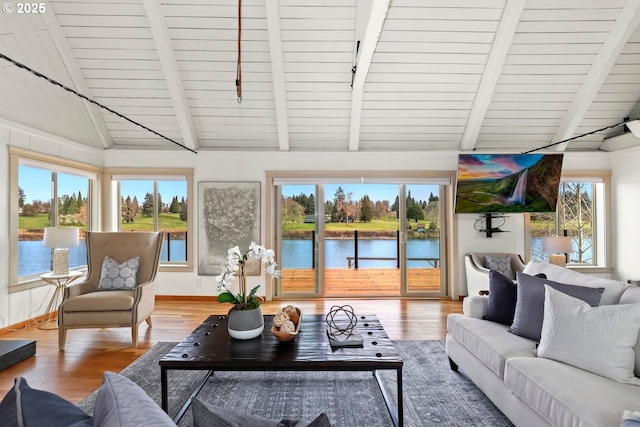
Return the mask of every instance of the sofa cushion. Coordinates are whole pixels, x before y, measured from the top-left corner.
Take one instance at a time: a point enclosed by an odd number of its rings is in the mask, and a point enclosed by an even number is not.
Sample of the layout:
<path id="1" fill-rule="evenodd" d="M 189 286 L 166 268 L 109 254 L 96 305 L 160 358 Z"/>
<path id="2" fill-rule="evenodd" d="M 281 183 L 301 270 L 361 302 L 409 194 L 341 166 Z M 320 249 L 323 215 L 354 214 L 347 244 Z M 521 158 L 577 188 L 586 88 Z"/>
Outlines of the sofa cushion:
<path id="1" fill-rule="evenodd" d="M 483 319 L 507 325 L 512 324 L 515 311 L 516 301 L 516 285 L 513 280 L 496 270 L 490 270 L 489 275 L 489 294 L 488 299 L 487 312 Z"/>
<path id="2" fill-rule="evenodd" d="M 563 283 L 598 288 L 602 287 L 604 290 L 599 305 L 604 305 L 617 304 L 622 294 L 629 284 L 619 281 L 599 277 L 580 273 L 567 268 L 562 267 L 544 262 L 535 260 L 530 260 L 524 268 L 523 273 L 534 276 L 539 273 L 545 273 L 549 280 Z"/>
<path id="3" fill-rule="evenodd" d="M 541 333 L 544 314 L 545 284 L 550 286 L 555 289 L 582 300 L 593 306 L 598 305 L 604 288 L 595 288 L 564 284 L 518 272 L 517 275 L 517 300 L 513 323 L 509 329 L 509 331 L 517 335 L 538 341 Z"/>
<path id="4" fill-rule="evenodd" d="M 635 377 L 633 372 L 635 360 L 634 348 L 640 328 L 640 304 L 611 305 L 596 307 L 591 307 L 586 303 L 545 285 L 544 319 L 540 344 L 537 351 L 538 356 L 557 360 L 616 381 L 640 385 L 640 378 Z"/>
<path id="5" fill-rule="evenodd" d="M 498 376 L 502 378 L 506 360 L 511 357 L 535 357 L 535 351 L 536 342 L 531 340 L 507 333 L 508 326 L 497 323 L 469 317 L 461 314 L 450 314 L 447 318 L 448 333 L 473 354 L 485 365 Z"/>
<path id="6" fill-rule="evenodd" d="M 3 427 L 44 427 L 57 426 L 80 427 L 93 427 L 92 417 L 70 402 L 50 392 L 31 388 L 23 377 L 16 377 L 14 385 L 5 396 L 0 404 L 0 422 Z"/>
<path id="7" fill-rule="evenodd" d="M 536 412 L 554 426 L 619 426 L 624 410 L 634 409 L 640 407 L 640 387 L 616 382 L 603 377 L 566 364 L 542 358 L 510 358 L 506 363 L 504 379 L 505 383 L 513 393 L 522 399 Z"/>
<path id="8" fill-rule="evenodd" d="M 89 311 L 93 312 L 100 311 L 130 311 L 134 303 L 134 291 L 110 291 L 107 296 L 104 292 L 92 292 L 76 296 L 69 299 L 64 302 L 63 308 L 65 312 L 80 312 Z"/>
<path id="9" fill-rule="evenodd" d="M 139 386 L 124 376 L 111 372 L 103 372 L 103 382 L 97 393 L 94 411 L 94 427 L 159 427 L 168 426 L 175 427 L 175 424 L 167 414 Z"/>
<path id="10" fill-rule="evenodd" d="M 621 304 L 640 303 L 640 287 L 634 285 L 626 288 L 621 297 L 619 303 Z M 634 371 L 636 376 L 640 377 L 640 331 L 639 331 L 637 344 L 634 348 L 635 354 L 635 367 Z"/>
<path id="11" fill-rule="evenodd" d="M 499 257 L 485 255 L 484 260 L 484 267 L 490 270 L 494 270 L 499 272 L 505 276 L 511 279 L 515 279 L 514 273 L 511 266 L 511 259 L 509 256 Z"/>

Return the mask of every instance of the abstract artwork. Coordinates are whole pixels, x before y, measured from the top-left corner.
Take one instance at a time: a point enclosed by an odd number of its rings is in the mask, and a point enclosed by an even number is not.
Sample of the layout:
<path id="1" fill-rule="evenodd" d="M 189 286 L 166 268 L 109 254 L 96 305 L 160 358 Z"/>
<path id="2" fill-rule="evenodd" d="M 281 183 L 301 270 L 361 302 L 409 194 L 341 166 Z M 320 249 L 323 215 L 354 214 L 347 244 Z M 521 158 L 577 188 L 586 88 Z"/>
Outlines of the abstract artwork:
<path id="1" fill-rule="evenodd" d="M 221 265 L 227 258 L 228 249 L 238 245 L 242 253 L 246 251 L 252 242 L 260 243 L 260 182 L 198 182 L 198 275 L 219 275 L 222 270 Z"/>

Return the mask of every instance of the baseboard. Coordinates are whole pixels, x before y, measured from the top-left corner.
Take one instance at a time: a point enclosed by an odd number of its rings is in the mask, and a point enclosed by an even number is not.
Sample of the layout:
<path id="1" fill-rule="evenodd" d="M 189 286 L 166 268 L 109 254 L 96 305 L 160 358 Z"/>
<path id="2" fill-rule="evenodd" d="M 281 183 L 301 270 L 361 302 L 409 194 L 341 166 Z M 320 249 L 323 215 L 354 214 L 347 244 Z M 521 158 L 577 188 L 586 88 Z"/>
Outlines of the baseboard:
<path id="1" fill-rule="evenodd" d="M 7 334 L 16 330 L 26 329 L 26 328 L 37 324 L 44 319 L 44 314 L 31 318 L 24 321 L 19 322 L 15 324 L 9 325 L 0 329 L 0 336 Z M 51 320 L 51 322 L 57 322 L 57 313 Z"/>

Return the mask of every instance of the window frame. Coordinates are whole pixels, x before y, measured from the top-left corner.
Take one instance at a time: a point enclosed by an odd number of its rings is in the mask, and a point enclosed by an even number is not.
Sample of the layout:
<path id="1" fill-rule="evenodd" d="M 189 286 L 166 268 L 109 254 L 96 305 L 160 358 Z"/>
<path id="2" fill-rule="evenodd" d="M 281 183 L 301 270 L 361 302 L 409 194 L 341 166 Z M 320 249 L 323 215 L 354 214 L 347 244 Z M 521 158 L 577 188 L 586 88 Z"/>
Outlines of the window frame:
<path id="1" fill-rule="evenodd" d="M 187 168 L 105 168 L 105 193 L 103 209 L 104 223 L 106 228 L 116 232 L 120 230 L 121 217 L 120 188 L 119 182 L 123 180 L 144 180 L 153 182 L 154 201 L 157 197 L 157 185 L 159 181 L 175 180 L 183 177 L 187 184 L 187 208 L 188 212 L 187 225 L 187 236 L 194 236 L 194 200 L 193 169 Z M 160 262 L 159 272 L 176 271 L 191 272 L 194 268 L 194 252 L 193 247 L 195 238 L 187 239 L 186 250 L 187 261 Z M 153 226 L 157 228 L 157 208 Z"/>
<path id="2" fill-rule="evenodd" d="M 572 264 L 567 264 L 567 268 L 578 271 L 583 271 L 589 273 L 608 273 L 612 272 L 612 255 L 611 251 L 612 245 L 611 204 L 611 171 L 607 170 L 571 170 L 567 171 L 563 171 L 561 177 L 561 182 L 588 182 L 598 184 L 602 184 L 601 189 L 595 186 L 593 205 L 595 218 L 594 223 L 595 230 L 593 246 L 595 251 L 594 256 L 596 263 L 592 265 Z M 531 229 L 530 214 L 525 214 L 525 252 L 529 260 L 531 257 Z"/>
<path id="3" fill-rule="evenodd" d="M 9 248 L 11 253 L 17 254 L 19 242 L 19 207 L 17 202 L 18 198 L 19 178 L 19 168 L 21 163 L 33 167 L 39 167 L 57 173 L 63 173 L 79 175 L 87 175 L 89 185 L 87 197 L 88 201 L 87 231 L 95 229 L 98 223 L 98 215 L 99 185 L 101 177 L 101 168 L 92 165 L 38 153 L 14 147 L 9 147 Z M 39 274 L 26 276 L 22 278 L 18 276 L 18 256 L 10 257 L 9 268 L 9 284 L 8 289 L 9 293 L 18 292 L 46 285 L 40 278 Z M 57 203 L 51 207 L 57 212 Z M 54 189 L 54 198 L 57 189 Z"/>

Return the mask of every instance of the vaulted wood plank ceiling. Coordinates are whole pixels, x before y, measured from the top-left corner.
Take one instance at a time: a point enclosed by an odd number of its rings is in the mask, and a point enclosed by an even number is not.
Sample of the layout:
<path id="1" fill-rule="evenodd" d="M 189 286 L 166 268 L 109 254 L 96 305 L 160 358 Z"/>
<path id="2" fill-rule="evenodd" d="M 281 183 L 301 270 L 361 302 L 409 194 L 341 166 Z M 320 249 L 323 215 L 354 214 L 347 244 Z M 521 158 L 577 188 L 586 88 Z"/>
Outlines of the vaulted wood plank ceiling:
<path id="1" fill-rule="evenodd" d="M 235 86 L 238 46 L 238 0 L 45 0 L 43 13 L 19 14 L 17 9 L 0 13 L 0 53 L 47 76 L 193 150 L 350 151 L 525 151 L 621 122 L 627 117 L 640 118 L 640 1 L 634 0 L 391 0 L 242 0 L 242 100 L 239 104 Z M 0 59 L 0 125 L 35 129 L 101 149 L 180 149 L 170 142 L 37 77 L 4 59 Z M 556 146 L 558 150 L 615 150 L 640 142 L 619 127 Z"/>

